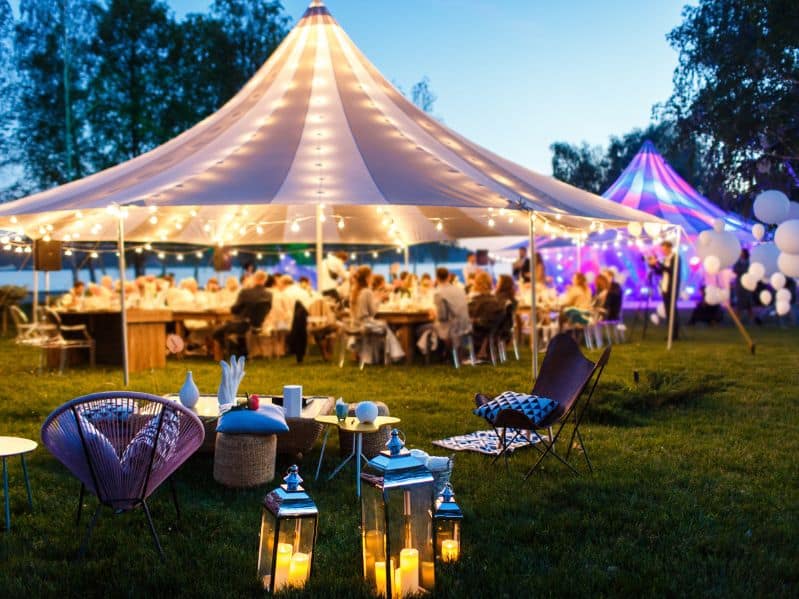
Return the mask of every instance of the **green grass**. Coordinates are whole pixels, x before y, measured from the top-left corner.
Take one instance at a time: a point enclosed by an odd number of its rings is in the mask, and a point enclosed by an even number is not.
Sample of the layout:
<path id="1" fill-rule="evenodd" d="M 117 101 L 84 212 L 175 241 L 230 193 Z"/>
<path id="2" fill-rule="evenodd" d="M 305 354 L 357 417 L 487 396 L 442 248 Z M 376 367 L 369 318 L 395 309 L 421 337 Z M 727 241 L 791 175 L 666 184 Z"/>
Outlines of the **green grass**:
<path id="1" fill-rule="evenodd" d="M 457 454 L 453 482 L 465 516 L 463 561 L 439 575 L 440 597 L 564 595 L 584 596 L 627 595 L 796 596 L 799 591 L 799 505 L 797 387 L 799 376 L 796 330 L 757 330 L 758 354 L 752 357 L 733 329 L 691 331 L 667 354 L 658 330 L 645 342 L 616 346 L 583 432 L 597 472 L 577 479 L 553 461 L 525 483 L 520 479 L 535 455 L 527 449 L 512 457 L 510 474 L 478 454 Z M 168 561 L 160 564 L 141 513 L 102 517 L 84 562 L 72 562 L 82 532 L 73 523 L 79 485 L 42 447 L 29 460 L 35 507 L 28 513 L 17 459 L 11 461 L 12 532 L 0 532 L 0 597 L 81 596 L 259 596 L 255 579 L 261 496 L 274 485 L 251 491 L 232 491 L 213 483 L 211 458 L 197 455 L 176 475 L 184 516 L 178 529 L 173 528 L 174 512 L 167 493 L 157 493 L 151 505 Z M 529 361 L 455 370 L 448 366 L 336 369 L 313 358 L 302 367 L 287 360 L 249 364 L 243 390 L 278 393 L 284 384 L 300 383 L 308 393 L 340 395 L 351 401 L 374 399 L 387 402 L 412 446 L 432 451 L 431 440 L 486 427 L 471 411 L 473 393 L 529 388 Z M 37 353 L 0 340 L 0 434 L 39 438 L 39 427 L 50 410 L 74 396 L 121 387 L 120 372 L 79 369 L 36 376 Z M 318 449 L 300 466 L 321 513 L 315 572 L 306 597 L 370 596 L 360 582 L 358 506 L 351 470 L 328 483 L 312 481 Z M 160 394 L 178 390 L 187 367 L 193 370 L 201 391 L 215 391 L 219 367 L 204 361 L 171 361 L 165 370 L 133 376 L 131 388 Z M 633 383 L 633 370 L 640 371 L 640 384 Z"/>

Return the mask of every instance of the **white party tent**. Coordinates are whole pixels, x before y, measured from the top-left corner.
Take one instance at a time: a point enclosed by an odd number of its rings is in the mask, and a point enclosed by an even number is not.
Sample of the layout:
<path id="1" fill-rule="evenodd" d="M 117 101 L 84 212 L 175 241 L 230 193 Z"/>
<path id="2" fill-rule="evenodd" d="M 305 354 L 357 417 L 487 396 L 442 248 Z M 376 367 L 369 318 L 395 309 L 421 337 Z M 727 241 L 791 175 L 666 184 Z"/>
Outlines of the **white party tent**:
<path id="1" fill-rule="evenodd" d="M 500 157 L 455 133 L 408 102 L 365 58 L 319 0 L 314 0 L 285 40 L 243 89 L 219 110 L 183 134 L 145 154 L 89 177 L 0 206 L 0 226 L 27 237 L 61 240 L 67 244 L 82 241 L 125 240 L 144 243 L 187 243 L 211 246 L 317 241 L 317 262 L 322 258 L 321 242 L 406 245 L 471 236 L 527 234 L 534 220 L 549 221 L 562 232 L 585 227 L 595 219 L 614 224 L 658 219 L 529 170 Z M 535 220 L 518 212 L 536 212 Z"/>

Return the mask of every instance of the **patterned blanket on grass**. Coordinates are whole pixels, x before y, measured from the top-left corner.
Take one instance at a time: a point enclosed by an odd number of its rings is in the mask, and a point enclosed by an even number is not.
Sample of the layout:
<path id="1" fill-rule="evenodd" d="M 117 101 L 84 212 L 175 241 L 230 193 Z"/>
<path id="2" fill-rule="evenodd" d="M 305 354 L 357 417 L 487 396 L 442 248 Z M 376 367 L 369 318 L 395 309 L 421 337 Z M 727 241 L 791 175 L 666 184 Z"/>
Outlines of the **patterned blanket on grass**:
<path id="1" fill-rule="evenodd" d="M 431 444 L 453 451 L 472 451 L 489 455 L 497 455 L 501 449 L 501 441 L 494 430 L 484 430 L 434 441 Z M 525 436 L 521 436 L 513 441 L 508 451 L 511 452 L 518 448 L 530 446 L 531 442 L 527 440 Z M 512 439 L 515 433 L 515 429 L 507 429 L 507 438 Z M 540 441 L 533 435 L 533 444 Z"/>

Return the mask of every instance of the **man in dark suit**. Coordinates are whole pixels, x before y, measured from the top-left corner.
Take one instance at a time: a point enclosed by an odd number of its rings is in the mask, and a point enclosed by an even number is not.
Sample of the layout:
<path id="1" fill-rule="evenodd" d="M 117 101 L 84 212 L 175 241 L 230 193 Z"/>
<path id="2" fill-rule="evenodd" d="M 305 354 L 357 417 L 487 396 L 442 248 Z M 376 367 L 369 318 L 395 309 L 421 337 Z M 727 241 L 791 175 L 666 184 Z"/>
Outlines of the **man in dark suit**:
<path id="1" fill-rule="evenodd" d="M 676 308 L 676 303 L 677 297 L 673 294 L 678 294 L 680 285 L 680 274 L 677 264 L 678 260 L 671 241 L 665 240 L 660 244 L 663 255 L 663 259 L 659 262 L 655 256 L 648 257 L 648 262 L 653 271 L 661 277 L 659 288 L 661 292 L 663 301 L 667 314 L 670 314 L 673 297 L 675 302 L 675 309 L 674 320 L 672 324 L 672 339 L 677 341 L 679 330 L 679 321 L 678 312 Z"/>
<path id="2" fill-rule="evenodd" d="M 512 275 L 515 280 L 520 281 L 530 281 L 530 259 L 527 255 L 527 247 L 520 247 L 518 250 L 518 259 L 512 263 Z"/>
<path id="3" fill-rule="evenodd" d="M 224 358 L 225 339 L 229 335 L 245 335 L 250 328 L 259 328 L 270 311 L 272 302 L 272 293 L 265 288 L 267 276 L 264 271 L 256 271 L 252 277 L 252 286 L 241 289 L 234 304 L 231 308 L 234 319 L 216 328 L 212 335 L 214 342 L 214 359 L 218 361 Z"/>

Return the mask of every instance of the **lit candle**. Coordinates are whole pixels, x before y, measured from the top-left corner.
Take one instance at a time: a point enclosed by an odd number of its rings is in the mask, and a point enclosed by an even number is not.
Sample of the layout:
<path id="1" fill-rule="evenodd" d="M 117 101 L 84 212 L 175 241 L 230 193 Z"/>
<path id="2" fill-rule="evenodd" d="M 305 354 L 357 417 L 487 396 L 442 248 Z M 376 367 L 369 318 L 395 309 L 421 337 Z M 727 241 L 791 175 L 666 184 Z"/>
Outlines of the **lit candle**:
<path id="1" fill-rule="evenodd" d="M 386 581 L 386 561 L 379 561 L 375 563 L 375 573 L 377 594 L 383 596 L 387 596 Z M 395 589 L 394 572 L 394 562 L 393 558 L 390 562 L 390 570 L 392 577 L 392 589 Z"/>
<path id="2" fill-rule="evenodd" d="M 398 585 L 401 589 L 401 595 L 414 594 L 418 591 L 419 575 L 419 557 L 418 550 L 414 548 L 403 548 L 400 553 L 400 561 L 401 581 L 398 581 Z"/>
<path id="3" fill-rule="evenodd" d="M 453 562 L 458 560 L 459 554 L 459 544 L 457 540 L 444 540 L 442 543 L 442 560 L 445 562 Z"/>
<path id="4" fill-rule="evenodd" d="M 296 587 L 304 587 L 309 573 L 309 564 L 310 562 L 308 553 L 296 552 L 291 557 L 288 578 L 288 585 Z"/>
<path id="5" fill-rule="evenodd" d="M 277 554 L 274 576 L 273 574 L 275 591 L 282 589 L 288 582 L 289 572 L 293 548 L 291 544 L 285 543 L 278 543 Z"/>
<path id="6" fill-rule="evenodd" d="M 421 564 L 421 578 L 420 582 L 422 587 L 423 587 L 429 591 L 433 590 L 435 578 L 434 571 L 434 562 L 429 562 L 423 561 Z"/>

